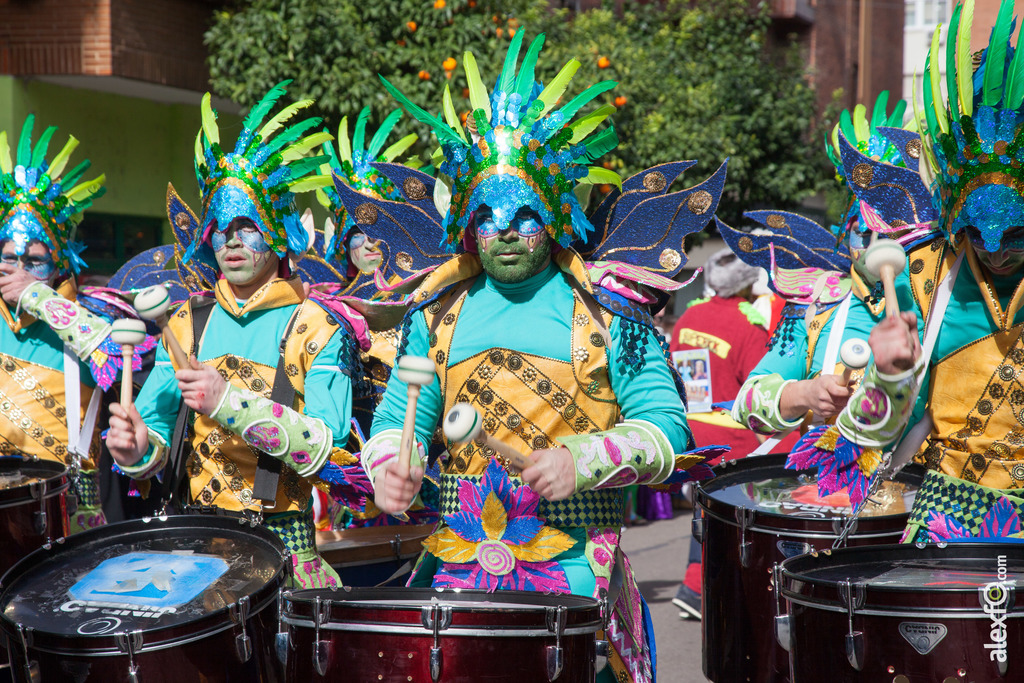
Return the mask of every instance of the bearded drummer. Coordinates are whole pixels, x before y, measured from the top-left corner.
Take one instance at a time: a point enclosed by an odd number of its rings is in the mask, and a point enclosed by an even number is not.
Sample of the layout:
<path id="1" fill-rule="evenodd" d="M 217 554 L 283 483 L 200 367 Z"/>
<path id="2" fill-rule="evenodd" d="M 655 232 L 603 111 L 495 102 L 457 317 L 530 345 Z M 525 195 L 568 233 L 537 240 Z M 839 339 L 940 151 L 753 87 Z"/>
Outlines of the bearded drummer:
<path id="1" fill-rule="evenodd" d="M 85 264 L 80 255 L 85 246 L 71 239 L 84 211 L 105 192 L 103 175 L 81 182 L 90 164 L 85 161 L 66 171 L 69 158 L 79 143 L 74 137 L 47 163 L 47 145 L 57 128 L 49 127 L 32 147 L 33 115 L 27 116 L 13 160 L 6 132 L 0 132 L 0 313 L 5 321 L 0 327 L 0 454 L 23 455 L 64 463 L 71 469 L 71 492 L 78 504 L 69 516 L 71 533 L 106 523 L 101 506 L 96 462 L 100 451 L 98 416 L 102 391 L 115 380 L 121 347 L 111 348 L 111 322 L 82 306 L 76 280 Z"/>
<path id="2" fill-rule="evenodd" d="M 472 110 L 465 129 L 450 110 L 444 122 L 430 116 L 386 83 L 403 108 L 421 120 L 430 120 L 444 155 L 439 178 L 451 203 L 440 208 L 449 250 L 466 249 L 433 271 L 411 296 L 412 310 L 404 322 L 398 369 L 406 358 L 419 357 L 414 369 L 420 391 L 413 416 L 415 441 L 408 466 L 403 461 L 403 429 L 412 385 L 393 372 L 361 459 L 374 485 L 377 506 L 392 514 L 406 510 L 418 495 L 425 465 L 424 454 L 439 420 L 458 422 L 450 411 L 458 403 L 482 421 L 483 437 L 465 442 L 446 431 L 448 454 L 442 465 L 442 522 L 427 542 L 409 585 L 571 593 L 606 599 L 613 605 L 607 637 L 612 647 L 609 666 L 598 679 L 636 682 L 653 680 L 653 646 L 646 606 L 619 545 L 624 485 L 665 482 L 690 439 L 682 402 L 654 328 L 626 318 L 642 316 L 638 307 L 613 305 L 620 315 L 597 302 L 612 300 L 593 285 L 583 259 L 567 244 L 593 230 L 572 189 L 589 172 L 583 164 L 615 145 L 612 128 L 573 141 L 568 121 L 598 88 L 563 111 L 554 110 L 574 62 L 555 81 L 561 85 L 542 92 L 532 78 L 540 41 L 532 45 L 517 77 L 515 70 L 523 32 L 516 33 L 497 91 L 488 98 L 471 54 L 466 56 Z M 668 211 L 708 219 L 718 200 L 702 188 L 693 212 L 674 203 Z M 672 217 L 657 213 L 644 220 L 669 226 Z M 664 191 L 664 176 L 654 175 L 647 184 Z M 425 246 L 438 236 L 421 233 Z M 363 219 L 375 207 L 362 206 Z M 403 225 L 410 233 L 424 226 Z"/>
<path id="3" fill-rule="evenodd" d="M 328 158 L 304 154 L 332 139 L 326 132 L 300 136 L 311 127 L 308 120 L 283 124 L 311 101 L 291 105 L 264 126 L 264 120 L 286 90 L 281 83 L 252 108 L 232 152 L 222 144 L 208 94 L 202 100 L 202 126 L 196 160 L 202 207 L 199 221 L 169 187 L 169 218 L 197 235 L 182 258 L 210 267 L 219 275 L 213 297 L 193 297 L 170 317 L 168 330 L 189 355 L 184 362 L 175 357 L 167 331 L 154 368 L 131 409 L 113 406 L 107 445 L 123 472 L 137 479 L 148 479 L 165 470 L 164 477 L 187 479 L 187 511 L 211 511 L 240 515 L 277 533 L 291 552 L 293 585 L 308 588 L 340 585 L 336 573 L 320 559 L 315 549 L 311 491 L 314 480 L 330 465 L 351 465 L 357 461 L 345 447 L 349 439 L 352 404 L 351 375 L 360 344 L 355 332 L 362 320 L 350 310 L 343 317 L 308 295 L 291 266 L 308 246 L 311 237 L 301 225 L 293 204 L 293 193 L 313 190 L 330 182 L 330 176 L 313 175 Z M 185 439 L 180 470 L 167 466 L 175 439 Z M 187 434 L 174 429 L 181 401 L 195 414 L 187 418 Z"/>
<path id="4" fill-rule="evenodd" d="M 955 9 L 947 42 L 948 60 L 957 67 L 947 75 L 947 95 L 935 88 L 941 79 L 924 77 L 924 117 L 917 122 L 922 133 L 922 175 L 934 181 L 933 201 L 945 239 L 908 255 L 917 314 L 924 318 L 923 340 L 901 318 L 880 322 L 869 339 L 876 360 L 837 422 L 841 436 L 866 451 L 895 449 L 895 465 L 916 452 L 928 470 L 912 510 L 905 541 L 941 541 L 967 537 L 1022 537 L 1021 516 L 1024 508 L 1024 302 L 1024 188 L 1020 182 L 1024 128 L 1018 124 L 1024 111 L 1024 93 L 1002 60 L 1013 53 L 1013 1 L 1003 0 L 992 36 L 995 43 L 980 54 L 984 69 L 975 70 L 969 51 L 957 47 L 970 37 L 973 2 Z M 937 34 L 927 65 L 934 70 L 941 58 Z M 928 411 L 913 408 L 918 391 L 927 396 Z M 882 353 L 895 357 L 897 364 L 883 367 Z M 992 63 L 985 61 L 990 52 L 1000 57 Z"/>

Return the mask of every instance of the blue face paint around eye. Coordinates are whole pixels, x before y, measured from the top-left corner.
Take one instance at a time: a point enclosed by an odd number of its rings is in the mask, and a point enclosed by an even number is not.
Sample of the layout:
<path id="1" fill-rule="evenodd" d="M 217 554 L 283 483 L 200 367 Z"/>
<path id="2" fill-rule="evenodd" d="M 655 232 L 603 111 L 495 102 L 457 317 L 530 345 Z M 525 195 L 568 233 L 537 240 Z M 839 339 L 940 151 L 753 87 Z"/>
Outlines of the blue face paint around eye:
<path id="1" fill-rule="evenodd" d="M 254 227 L 244 227 L 235 229 L 234 234 L 242 243 L 245 247 L 254 252 L 259 253 L 265 252 L 270 250 L 270 245 L 266 242 L 258 229 Z M 212 248 L 215 252 L 223 250 L 229 241 L 228 232 L 217 229 L 212 232 L 210 236 L 210 243 Z"/>
<path id="2" fill-rule="evenodd" d="M 349 238 L 349 249 L 352 250 L 356 249 L 362 246 L 366 241 L 366 235 L 360 232 L 356 232 Z"/>
<path id="3" fill-rule="evenodd" d="M 0 257 L 0 262 L 21 268 L 37 279 L 41 280 L 45 280 L 54 274 L 56 266 L 52 258 L 48 257 L 44 258 L 20 255 L 21 254 L 6 254 Z"/>
<path id="4" fill-rule="evenodd" d="M 517 215 L 510 224 L 510 227 L 523 237 L 532 237 L 541 233 L 544 229 L 544 227 L 534 214 L 523 216 Z"/>
<path id="5" fill-rule="evenodd" d="M 517 233 L 522 237 L 534 237 L 544 230 L 544 226 L 533 213 L 523 215 L 517 214 L 508 224 L 508 228 Z M 477 217 L 476 228 L 478 238 L 487 239 L 496 236 L 506 228 L 500 228 L 500 221 L 496 221 L 493 214 L 482 214 Z"/>

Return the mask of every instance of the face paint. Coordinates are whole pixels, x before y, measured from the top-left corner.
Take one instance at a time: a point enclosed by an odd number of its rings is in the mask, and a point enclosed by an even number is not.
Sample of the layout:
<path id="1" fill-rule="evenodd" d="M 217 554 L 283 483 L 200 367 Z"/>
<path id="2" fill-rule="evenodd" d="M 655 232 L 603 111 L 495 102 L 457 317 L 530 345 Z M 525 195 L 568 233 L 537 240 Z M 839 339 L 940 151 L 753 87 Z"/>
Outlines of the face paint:
<path id="1" fill-rule="evenodd" d="M 279 260 L 277 256 L 267 245 L 258 229 L 249 219 L 239 218 L 232 221 L 224 231 L 215 230 L 211 236 L 211 243 L 218 266 L 225 278 L 233 287 L 246 289 L 260 286 L 274 277 Z M 214 243 L 215 236 L 220 236 L 224 240 L 218 249 L 219 238 Z"/>
<path id="2" fill-rule="evenodd" d="M 551 247 L 550 238 L 534 212 L 523 211 L 517 214 L 507 229 L 489 236 L 482 236 L 478 233 L 479 254 L 484 271 L 500 283 L 512 284 L 524 281 L 541 271 L 549 264 Z M 479 225 L 484 225 L 493 220 L 489 207 L 481 206 L 475 219 Z"/>
<path id="3" fill-rule="evenodd" d="M 234 231 L 237 236 L 247 248 L 255 252 L 265 252 L 270 250 L 270 246 L 266 242 L 258 228 L 253 224 L 246 222 L 246 224 Z M 224 230 L 214 229 L 210 236 L 210 240 L 211 246 L 216 253 L 224 249 L 229 239 L 228 230 Z"/>
<path id="4" fill-rule="evenodd" d="M 355 268 L 363 273 L 373 273 L 380 265 L 383 259 L 383 255 L 379 248 L 379 241 L 370 239 L 363 232 L 353 232 L 349 239 L 348 248 L 349 258 Z"/>
<path id="5" fill-rule="evenodd" d="M 23 269 L 35 278 L 41 281 L 45 281 L 51 278 L 56 272 L 56 267 L 50 249 L 39 241 L 33 241 L 27 244 L 16 240 L 4 241 L 0 262 Z"/>
<path id="6" fill-rule="evenodd" d="M 1003 276 L 1012 274 L 1024 267 L 1024 226 L 1016 226 L 1009 229 L 1001 236 L 998 251 L 992 251 L 986 250 L 985 242 L 979 230 L 971 226 L 966 226 L 965 232 L 972 247 L 974 249 L 980 263 L 996 276 Z"/>
<path id="7" fill-rule="evenodd" d="M 501 218 L 498 210 L 493 211 L 484 204 L 477 210 L 476 221 L 477 236 L 481 241 L 496 237 L 502 230 L 499 226 L 505 222 Z M 545 230 L 539 216 L 533 211 L 520 209 L 508 224 L 508 229 L 516 232 L 523 237 L 534 237 Z"/>

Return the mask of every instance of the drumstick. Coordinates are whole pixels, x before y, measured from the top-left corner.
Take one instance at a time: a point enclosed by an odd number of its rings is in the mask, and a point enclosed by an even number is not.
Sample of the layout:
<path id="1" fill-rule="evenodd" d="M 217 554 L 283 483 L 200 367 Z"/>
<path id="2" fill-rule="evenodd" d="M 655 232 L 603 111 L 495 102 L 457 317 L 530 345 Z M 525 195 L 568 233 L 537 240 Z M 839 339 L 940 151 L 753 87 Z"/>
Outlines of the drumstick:
<path id="1" fill-rule="evenodd" d="M 169 321 L 166 314 L 170 304 L 168 289 L 162 285 L 155 285 L 145 289 L 135 296 L 134 306 L 139 316 L 146 320 L 152 320 L 160 327 L 163 337 L 166 341 L 168 349 L 178 369 L 189 368 L 188 358 L 169 326 Z"/>
<path id="2" fill-rule="evenodd" d="M 399 451 L 399 463 L 408 477 L 413 442 L 415 437 L 415 425 L 416 409 L 421 387 L 432 383 L 435 375 L 435 367 L 433 361 L 425 357 L 404 355 L 399 360 L 395 371 L 399 380 L 407 383 L 407 402 Z"/>
<path id="3" fill-rule="evenodd" d="M 121 345 L 123 361 L 120 402 L 123 407 L 127 411 L 132 402 L 133 372 L 132 363 L 135 346 L 143 342 L 146 336 L 146 325 L 142 320 L 128 319 L 113 320 L 110 337 L 113 342 Z"/>
<path id="4" fill-rule="evenodd" d="M 903 271 L 906 261 L 906 254 L 903 248 L 898 242 L 888 239 L 879 239 L 876 234 L 865 253 L 864 258 L 865 267 L 870 274 L 882 281 L 885 298 L 886 317 L 898 317 L 900 312 L 894 285 L 895 276 Z"/>
<path id="5" fill-rule="evenodd" d="M 870 358 L 870 348 L 866 342 L 862 339 L 856 338 L 852 338 L 843 343 L 840 350 L 840 358 L 845 367 L 841 380 L 841 384 L 845 386 L 849 385 L 852 372 L 866 367 Z"/>
<path id="6" fill-rule="evenodd" d="M 451 408 L 445 417 L 442 428 L 445 437 L 456 443 L 465 443 L 475 440 L 482 439 L 484 444 L 506 459 L 517 469 L 522 471 L 534 464 L 531 459 L 495 438 L 482 429 L 482 418 L 478 411 L 471 405 L 467 403 L 458 403 Z"/>

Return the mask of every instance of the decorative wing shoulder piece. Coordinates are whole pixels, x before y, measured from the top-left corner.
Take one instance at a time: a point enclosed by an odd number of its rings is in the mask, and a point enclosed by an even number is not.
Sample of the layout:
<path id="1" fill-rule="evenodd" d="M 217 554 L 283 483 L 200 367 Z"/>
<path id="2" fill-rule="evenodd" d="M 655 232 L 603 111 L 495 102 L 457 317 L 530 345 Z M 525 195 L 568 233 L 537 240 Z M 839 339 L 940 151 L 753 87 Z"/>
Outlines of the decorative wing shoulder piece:
<path id="1" fill-rule="evenodd" d="M 123 291 L 140 290 L 153 285 L 168 285 L 170 302 L 180 302 L 186 300 L 190 293 L 182 283 L 175 254 L 175 245 L 162 245 L 145 251 L 130 259 L 109 279 L 108 286 Z"/>
<path id="2" fill-rule="evenodd" d="M 105 193 L 105 176 L 101 175 L 91 180 L 79 182 L 91 164 L 86 159 L 66 173 L 65 169 L 71 155 L 79 143 L 72 135 L 59 153 L 50 160 L 46 159 L 50 141 L 58 128 L 48 126 L 33 147 L 32 138 L 34 115 L 26 117 L 13 159 L 6 131 L 0 131 L 0 241 L 13 240 L 19 253 L 23 253 L 31 240 L 39 240 L 48 246 L 57 272 L 62 275 L 77 274 L 86 265 L 79 255 L 86 247 L 72 239 L 75 227 L 81 219 L 82 212 L 89 208 L 94 200 Z"/>
<path id="3" fill-rule="evenodd" d="M 793 213 L 779 211 L 745 211 L 744 216 L 759 223 L 768 230 L 769 234 L 746 233 L 733 229 L 716 218 L 716 224 L 727 244 L 739 258 L 749 265 L 772 270 L 772 251 L 775 265 L 779 268 L 790 270 L 806 268 L 817 268 L 823 270 L 849 272 L 851 263 L 847 246 L 842 244 L 837 251 L 835 234 L 813 221 Z"/>
<path id="4" fill-rule="evenodd" d="M 167 202 L 167 214 L 177 241 L 174 248 L 177 265 L 178 281 L 190 293 L 213 290 L 219 275 L 214 261 L 208 262 L 204 259 L 188 259 L 187 254 L 194 252 L 200 239 L 199 223 L 193 211 L 180 197 L 172 185 L 168 183 Z"/>
<path id="5" fill-rule="evenodd" d="M 603 203 L 594 215 L 599 219 L 605 235 L 588 256 L 590 261 L 618 261 L 642 267 L 670 279 L 678 274 L 687 261 L 683 244 L 686 236 L 703 230 L 714 216 L 724 187 L 727 161 L 723 163 L 713 175 L 701 183 L 688 189 L 664 195 L 670 175 L 673 179 L 694 162 L 679 162 L 664 165 L 639 173 L 623 183 L 623 192 L 605 208 Z M 667 167 L 668 174 L 658 170 Z"/>
<path id="6" fill-rule="evenodd" d="M 919 169 L 922 146 L 920 134 L 915 130 L 909 130 L 897 127 L 880 126 L 877 130 L 878 134 L 886 138 L 889 142 L 899 153 L 900 159 L 905 166 L 916 173 Z"/>
<path id="7" fill-rule="evenodd" d="M 842 158 L 842 167 L 845 171 L 848 186 L 858 199 L 873 208 L 883 220 L 894 228 L 926 223 L 939 219 L 939 214 L 932 205 L 931 194 L 918 173 L 914 170 L 879 161 L 861 153 L 840 133 L 839 142 Z M 911 133 L 920 143 L 920 138 Z"/>

